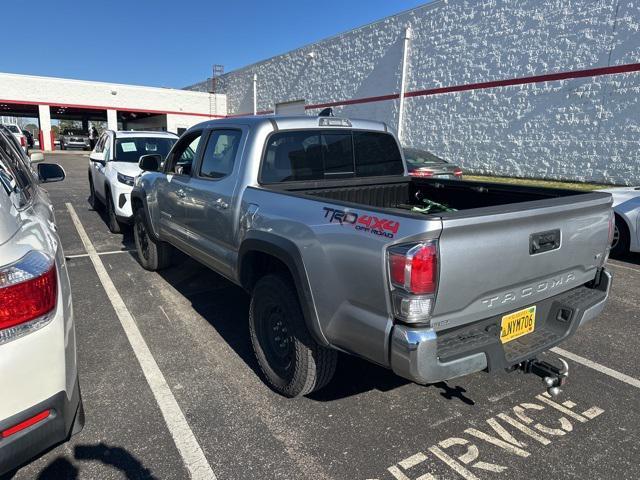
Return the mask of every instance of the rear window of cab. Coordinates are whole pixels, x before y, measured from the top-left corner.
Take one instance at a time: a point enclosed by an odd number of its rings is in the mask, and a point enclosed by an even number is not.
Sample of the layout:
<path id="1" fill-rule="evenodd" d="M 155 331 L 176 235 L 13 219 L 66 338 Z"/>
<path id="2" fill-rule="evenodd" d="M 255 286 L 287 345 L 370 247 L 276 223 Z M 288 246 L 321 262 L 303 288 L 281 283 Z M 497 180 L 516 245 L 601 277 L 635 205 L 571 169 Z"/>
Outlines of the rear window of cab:
<path id="1" fill-rule="evenodd" d="M 327 179 L 397 175 L 404 175 L 404 168 L 400 151 L 394 137 L 388 133 L 380 132 L 346 130 L 303 130 L 299 131 L 283 131 L 272 134 L 268 139 L 261 166 L 260 183 L 269 184 L 293 181 L 309 181 Z"/>

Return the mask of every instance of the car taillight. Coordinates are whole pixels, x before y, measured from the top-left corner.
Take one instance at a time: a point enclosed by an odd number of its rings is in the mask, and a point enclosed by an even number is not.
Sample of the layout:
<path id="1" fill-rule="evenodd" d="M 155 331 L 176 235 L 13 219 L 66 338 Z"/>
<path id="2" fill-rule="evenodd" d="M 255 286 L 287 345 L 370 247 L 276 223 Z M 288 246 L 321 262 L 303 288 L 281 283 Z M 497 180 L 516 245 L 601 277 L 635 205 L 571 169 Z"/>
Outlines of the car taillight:
<path id="1" fill-rule="evenodd" d="M 57 277 L 54 259 L 39 251 L 31 251 L 15 263 L 0 268 L 0 344 L 13 340 L 44 326 L 50 319 L 48 315 L 56 306 L 57 294 Z"/>
<path id="2" fill-rule="evenodd" d="M 462 177 L 462 175 L 463 173 L 461 168 L 457 167 L 456 167 L 453 172 L 453 175 L 456 177 Z"/>
<path id="3" fill-rule="evenodd" d="M 21 146 L 26 146 L 26 137 L 22 136 L 21 135 L 20 140 Z"/>
<path id="4" fill-rule="evenodd" d="M 433 171 L 425 169 L 419 169 L 409 172 L 410 177 L 411 176 L 420 177 L 433 177 L 434 174 Z"/>
<path id="5" fill-rule="evenodd" d="M 389 274 L 392 287 L 392 302 L 395 316 L 406 322 L 424 322 L 429 319 L 437 289 L 438 271 L 438 254 L 437 243 L 435 242 L 422 243 L 391 247 L 388 252 Z"/>

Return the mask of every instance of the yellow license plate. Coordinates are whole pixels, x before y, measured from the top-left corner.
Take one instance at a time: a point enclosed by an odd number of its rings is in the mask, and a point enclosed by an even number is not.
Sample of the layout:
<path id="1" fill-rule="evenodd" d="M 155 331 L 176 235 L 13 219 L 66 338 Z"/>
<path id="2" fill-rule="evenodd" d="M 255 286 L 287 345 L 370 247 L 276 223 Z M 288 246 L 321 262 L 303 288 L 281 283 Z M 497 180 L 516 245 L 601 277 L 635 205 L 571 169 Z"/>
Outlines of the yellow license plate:
<path id="1" fill-rule="evenodd" d="M 535 322 L 536 306 L 532 306 L 509 314 L 502 317 L 501 326 L 501 332 L 500 339 L 503 344 L 533 332 L 535 328 Z"/>

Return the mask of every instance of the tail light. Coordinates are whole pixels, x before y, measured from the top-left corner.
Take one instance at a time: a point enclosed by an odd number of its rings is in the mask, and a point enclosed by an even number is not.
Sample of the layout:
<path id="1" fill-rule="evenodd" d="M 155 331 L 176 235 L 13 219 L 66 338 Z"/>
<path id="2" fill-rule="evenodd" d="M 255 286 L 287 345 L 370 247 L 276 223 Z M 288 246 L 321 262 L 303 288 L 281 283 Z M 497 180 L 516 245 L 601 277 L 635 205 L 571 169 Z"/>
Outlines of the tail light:
<path id="1" fill-rule="evenodd" d="M 419 323 L 429 321 L 437 289 L 438 271 L 438 250 L 436 242 L 421 243 L 391 247 L 388 251 L 388 264 L 390 280 L 392 290 L 391 294 L 394 313 L 399 319 L 406 322 Z"/>
<path id="2" fill-rule="evenodd" d="M 21 136 L 20 139 L 21 146 L 26 146 L 26 138 L 25 136 Z"/>
<path id="3" fill-rule="evenodd" d="M 462 175 L 463 173 L 461 168 L 457 167 L 456 167 L 453 172 L 453 174 L 454 176 L 459 178 L 463 176 Z"/>
<path id="4" fill-rule="evenodd" d="M 418 169 L 410 172 L 408 173 L 412 176 L 419 177 L 433 177 L 434 174 L 433 171 L 426 169 Z"/>
<path id="5" fill-rule="evenodd" d="M 50 320 L 48 313 L 55 309 L 57 297 L 57 276 L 54 260 L 43 252 L 32 251 L 14 263 L 0 268 L 0 344 L 8 342 L 38 329 L 47 324 Z"/>

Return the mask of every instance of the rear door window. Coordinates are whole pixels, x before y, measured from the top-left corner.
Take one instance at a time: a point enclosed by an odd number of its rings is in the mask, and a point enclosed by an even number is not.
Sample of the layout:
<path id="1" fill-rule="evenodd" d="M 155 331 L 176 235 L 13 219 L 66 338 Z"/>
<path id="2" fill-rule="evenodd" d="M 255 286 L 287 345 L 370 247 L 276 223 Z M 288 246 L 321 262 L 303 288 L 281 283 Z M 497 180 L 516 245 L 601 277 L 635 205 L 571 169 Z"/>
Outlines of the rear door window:
<path id="1" fill-rule="evenodd" d="M 213 130 L 210 135 L 202 159 L 199 176 L 203 177 L 217 179 L 224 178 L 232 173 L 242 134 L 241 130 Z"/>
<path id="2" fill-rule="evenodd" d="M 368 177 L 372 176 L 401 175 L 405 172 L 399 148 L 393 136 L 383 132 L 374 132 L 319 130 L 278 132 L 269 137 L 261 169 L 260 182 L 265 183 L 275 183 L 291 181 L 309 181 L 330 178 Z"/>

